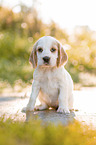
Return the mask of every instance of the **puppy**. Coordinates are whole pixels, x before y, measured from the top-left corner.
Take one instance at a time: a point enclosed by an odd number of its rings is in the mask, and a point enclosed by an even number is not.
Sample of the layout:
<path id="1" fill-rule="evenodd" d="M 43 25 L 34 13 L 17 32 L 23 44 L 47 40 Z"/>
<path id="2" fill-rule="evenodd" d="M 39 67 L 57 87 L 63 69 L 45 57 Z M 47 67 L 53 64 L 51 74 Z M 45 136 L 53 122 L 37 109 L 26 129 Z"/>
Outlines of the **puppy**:
<path id="1" fill-rule="evenodd" d="M 69 111 L 73 109 L 73 92 L 72 94 L 73 88 L 73 82 L 69 73 L 65 70 L 64 65 L 67 61 L 67 55 L 65 51 L 59 41 L 54 38 L 50 36 L 46 36 L 42 37 L 34 44 L 29 60 L 35 70 L 33 76 L 32 91 L 30 97 L 29 102 L 27 106 L 27 110 L 32 111 L 35 109 L 38 110 L 42 110 L 46 109 L 50 107 L 54 107 L 57 108 L 58 106 L 57 112 L 64 113 L 66 114 L 71 112 Z M 41 105 L 39 106 L 35 106 L 37 96 L 41 103 Z"/>

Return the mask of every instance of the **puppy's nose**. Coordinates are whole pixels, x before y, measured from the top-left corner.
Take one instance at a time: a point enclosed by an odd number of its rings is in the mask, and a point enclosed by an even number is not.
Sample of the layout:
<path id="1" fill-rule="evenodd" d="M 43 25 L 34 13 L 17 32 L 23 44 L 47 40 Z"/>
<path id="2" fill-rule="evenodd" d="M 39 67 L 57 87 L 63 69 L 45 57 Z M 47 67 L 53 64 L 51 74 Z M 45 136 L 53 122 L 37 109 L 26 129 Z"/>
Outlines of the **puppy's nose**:
<path id="1" fill-rule="evenodd" d="M 46 56 L 44 57 L 43 58 L 44 62 L 49 63 L 50 57 Z"/>

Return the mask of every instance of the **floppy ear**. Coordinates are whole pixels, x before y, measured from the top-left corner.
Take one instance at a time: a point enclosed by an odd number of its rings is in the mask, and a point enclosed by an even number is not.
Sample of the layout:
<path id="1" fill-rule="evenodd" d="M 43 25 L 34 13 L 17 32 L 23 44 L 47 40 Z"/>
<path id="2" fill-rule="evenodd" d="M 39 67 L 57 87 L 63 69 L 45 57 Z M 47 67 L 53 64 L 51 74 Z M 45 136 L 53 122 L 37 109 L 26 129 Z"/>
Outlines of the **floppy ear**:
<path id="1" fill-rule="evenodd" d="M 58 67 L 65 64 L 67 61 L 68 57 L 62 45 L 58 42 L 58 54 L 57 63 L 57 67 Z"/>
<path id="2" fill-rule="evenodd" d="M 29 58 L 29 62 L 32 64 L 33 68 L 36 68 L 37 66 L 37 56 L 36 49 L 37 43 L 35 43 L 33 47 L 32 51 Z"/>

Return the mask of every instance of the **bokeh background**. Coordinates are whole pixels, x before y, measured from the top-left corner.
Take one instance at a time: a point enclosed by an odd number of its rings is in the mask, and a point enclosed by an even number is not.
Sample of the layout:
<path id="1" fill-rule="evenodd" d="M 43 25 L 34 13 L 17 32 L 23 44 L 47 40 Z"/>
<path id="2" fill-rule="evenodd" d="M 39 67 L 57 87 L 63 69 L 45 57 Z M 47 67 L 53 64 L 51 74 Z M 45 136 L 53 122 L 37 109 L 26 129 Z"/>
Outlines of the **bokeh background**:
<path id="1" fill-rule="evenodd" d="M 34 70 L 29 63 L 29 56 L 32 49 L 33 44 L 41 37 L 45 35 L 50 35 L 58 39 L 63 45 L 68 55 L 68 62 L 65 67 L 71 75 L 74 82 L 74 88 L 85 86 L 96 86 L 96 21 L 95 16 L 96 12 L 95 5 L 95 1 L 93 0 L 89 1 L 83 0 L 77 2 L 76 0 L 71 1 L 71 0 L 31 0 L 26 0 L 28 1 L 22 0 L 0 0 L 0 93 L 6 88 L 15 88 L 15 86 L 19 86 L 20 88 L 16 90 L 18 90 L 27 86 L 27 85 L 31 84 L 32 80 L 33 72 Z"/>

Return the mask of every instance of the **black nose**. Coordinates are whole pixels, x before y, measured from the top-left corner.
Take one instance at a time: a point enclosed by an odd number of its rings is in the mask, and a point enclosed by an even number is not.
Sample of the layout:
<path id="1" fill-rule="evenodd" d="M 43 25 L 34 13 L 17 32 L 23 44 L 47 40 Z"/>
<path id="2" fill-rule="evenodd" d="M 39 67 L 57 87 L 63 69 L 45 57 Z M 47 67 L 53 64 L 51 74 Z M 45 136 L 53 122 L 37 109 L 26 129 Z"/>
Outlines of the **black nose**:
<path id="1" fill-rule="evenodd" d="M 44 56 L 46 57 L 43 57 L 44 62 L 49 63 L 50 57 Z"/>

